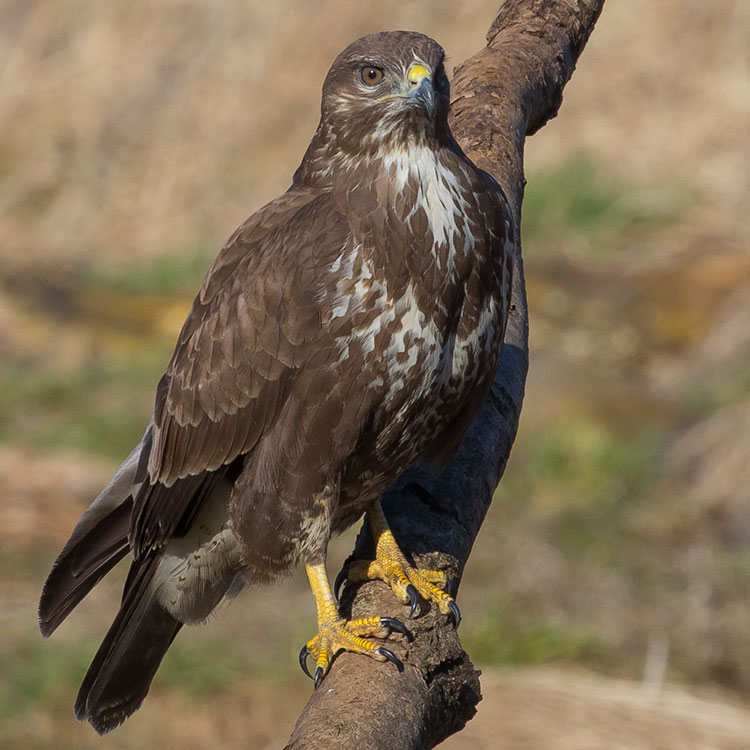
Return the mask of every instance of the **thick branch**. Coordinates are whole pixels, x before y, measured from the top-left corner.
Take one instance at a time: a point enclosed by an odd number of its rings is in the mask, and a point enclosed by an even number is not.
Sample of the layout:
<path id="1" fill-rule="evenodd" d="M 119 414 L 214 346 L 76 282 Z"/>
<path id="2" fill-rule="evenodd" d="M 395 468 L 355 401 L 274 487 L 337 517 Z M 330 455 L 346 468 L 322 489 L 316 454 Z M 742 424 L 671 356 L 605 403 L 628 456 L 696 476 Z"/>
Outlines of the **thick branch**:
<path id="1" fill-rule="evenodd" d="M 447 571 L 454 594 L 475 539 L 505 467 L 516 434 L 528 366 L 528 321 L 519 229 L 524 182 L 523 151 L 525 137 L 541 127 L 559 111 L 563 89 L 601 11 L 604 0 L 504 0 L 487 36 L 487 45 L 455 71 L 450 125 L 457 139 L 471 159 L 494 176 L 507 194 L 515 218 L 515 263 L 511 315 L 493 388 L 450 466 L 436 479 L 412 469 L 384 497 L 384 509 L 401 547 L 421 566 Z M 408 623 L 415 637 L 411 644 L 388 641 L 406 663 L 401 675 L 393 667 L 346 653 L 339 655 L 320 689 L 314 692 L 298 721 L 287 749 L 421 750 L 431 748 L 466 724 L 480 699 L 478 676 L 446 618 L 433 610 Z M 384 583 L 369 583 L 356 588 L 346 586 L 341 608 L 355 617 L 381 615 L 404 617 L 404 610 Z M 371 541 L 366 525 L 358 538 L 354 557 L 371 558 Z"/>

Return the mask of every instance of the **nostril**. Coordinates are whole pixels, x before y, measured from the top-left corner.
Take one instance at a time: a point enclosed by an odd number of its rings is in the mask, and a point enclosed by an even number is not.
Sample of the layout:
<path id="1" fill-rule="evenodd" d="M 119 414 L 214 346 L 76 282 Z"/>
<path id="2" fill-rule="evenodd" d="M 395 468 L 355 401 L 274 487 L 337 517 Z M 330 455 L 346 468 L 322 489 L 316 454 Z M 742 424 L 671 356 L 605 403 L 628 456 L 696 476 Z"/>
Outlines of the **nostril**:
<path id="1" fill-rule="evenodd" d="M 408 81 L 413 85 L 411 86 L 417 85 L 425 78 L 429 78 L 430 72 L 424 65 L 418 64 L 414 64 L 409 70 L 407 75 Z"/>

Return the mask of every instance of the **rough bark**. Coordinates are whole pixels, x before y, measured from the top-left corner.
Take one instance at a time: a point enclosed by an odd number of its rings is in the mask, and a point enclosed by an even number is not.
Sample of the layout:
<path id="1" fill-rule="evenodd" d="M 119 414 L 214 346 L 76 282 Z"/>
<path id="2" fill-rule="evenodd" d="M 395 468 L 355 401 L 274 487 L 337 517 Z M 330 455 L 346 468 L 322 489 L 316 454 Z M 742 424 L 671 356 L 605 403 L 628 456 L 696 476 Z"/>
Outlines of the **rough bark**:
<path id="1" fill-rule="evenodd" d="M 450 592 L 455 594 L 468 556 L 505 467 L 516 434 L 528 366 L 528 320 L 519 229 L 524 185 L 523 152 L 525 139 L 558 113 L 564 87 L 601 11 L 604 0 L 504 0 L 487 35 L 487 45 L 456 70 L 452 85 L 451 125 L 456 138 L 472 160 L 494 176 L 507 194 L 515 217 L 515 257 L 513 295 L 510 320 L 493 388 L 450 466 L 436 479 L 412 469 L 384 496 L 384 511 L 403 550 L 421 566 L 447 572 Z M 343 652 L 302 712 L 286 749 L 420 750 L 433 747 L 465 725 L 473 716 L 481 696 L 478 675 L 447 619 L 432 609 L 407 623 L 415 638 L 411 644 L 392 636 L 388 645 L 404 660 L 405 668 L 401 674 L 392 666 Z M 382 582 L 345 587 L 341 610 L 356 617 L 386 615 L 404 618 L 406 610 Z M 365 524 L 352 556 L 371 559 L 371 537 Z"/>

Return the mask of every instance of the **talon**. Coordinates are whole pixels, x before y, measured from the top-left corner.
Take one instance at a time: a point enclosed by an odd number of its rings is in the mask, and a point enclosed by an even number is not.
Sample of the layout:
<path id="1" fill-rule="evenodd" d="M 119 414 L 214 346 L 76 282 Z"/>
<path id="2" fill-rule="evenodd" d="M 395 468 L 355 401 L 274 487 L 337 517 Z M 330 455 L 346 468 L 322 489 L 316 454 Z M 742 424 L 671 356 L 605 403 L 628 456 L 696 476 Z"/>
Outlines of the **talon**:
<path id="1" fill-rule="evenodd" d="M 447 605 L 450 610 L 449 618 L 453 621 L 454 629 L 457 629 L 461 621 L 461 614 L 459 609 L 455 601 L 451 600 Z"/>
<path id="2" fill-rule="evenodd" d="M 302 648 L 299 654 L 299 662 L 302 669 L 305 674 L 311 679 L 313 679 L 313 677 L 309 670 L 307 666 L 307 659 L 309 651 L 306 643 Z"/>
<path id="3" fill-rule="evenodd" d="M 413 641 L 413 636 L 412 634 L 401 621 L 395 618 L 387 617 L 380 617 L 380 623 L 391 630 L 400 633 L 406 637 L 409 642 Z"/>
<path id="4" fill-rule="evenodd" d="M 445 590 L 448 575 L 443 571 L 419 568 L 409 562 L 399 547 L 389 527 L 379 502 L 374 502 L 365 513 L 375 541 L 375 559 L 369 563 L 365 569 L 360 570 L 359 561 L 353 562 L 353 569 L 349 571 L 351 580 L 360 580 L 359 575 L 365 580 L 381 580 L 390 586 L 399 601 L 409 605 L 409 620 L 420 616 L 424 611 L 421 606 L 422 601 L 434 603 L 442 614 L 447 615 L 455 628 L 459 626 L 461 619 L 460 611 L 453 599 Z"/>
<path id="5" fill-rule="evenodd" d="M 374 653 L 382 657 L 386 660 L 391 661 L 397 668 L 399 672 L 403 672 L 404 668 L 403 662 L 391 651 L 383 647 L 379 647 Z"/>
<path id="6" fill-rule="evenodd" d="M 313 679 L 314 683 L 314 688 L 317 689 L 321 683 L 324 675 L 323 668 L 320 666 L 318 666 L 315 672 L 315 675 Z"/>
<path id="7" fill-rule="evenodd" d="M 316 689 L 320 686 L 337 654 L 342 651 L 363 654 L 381 661 L 392 661 L 401 672 L 404 664 L 390 651 L 369 638 L 381 639 L 388 636 L 391 630 L 410 636 L 404 624 L 396 618 L 371 616 L 347 621 L 339 615 L 336 603 L 322 563 L 311 564 L 307 563 L 306 569 L 318 610 L 318 634 L 304 645 L 299 655 L 299 662 L 302 669 L 312 680 Z M 340 581 L 346 577 L 346 571 L 351 572 L 351 566 L 344 565 L 344 569 L 337 579 L 336 586 L 340 588 Z M 308 670 L 307 661 L 310 656 L 314 657 L 316 668 L 312 676 Z"/>
<path id="8" fill-rule="evenodd" d="M 349 568 L 349 566 L 345 564 L 337 575 L 334 583 L 333 590 L 335 596 L 337 601 L 340 599 L 340 591 L 345 582 L 346 582 Z"/>
<path id="9" fill-rule="evenodd" d="M 410 601 L 410 608 L 409 619 L 413 619 L 418 608 L 419 604 L 419 596 L 418 592 L 416 588 L 413 584 L 409 584 L 406 589 L 406 592 L 409 597 Z"/>

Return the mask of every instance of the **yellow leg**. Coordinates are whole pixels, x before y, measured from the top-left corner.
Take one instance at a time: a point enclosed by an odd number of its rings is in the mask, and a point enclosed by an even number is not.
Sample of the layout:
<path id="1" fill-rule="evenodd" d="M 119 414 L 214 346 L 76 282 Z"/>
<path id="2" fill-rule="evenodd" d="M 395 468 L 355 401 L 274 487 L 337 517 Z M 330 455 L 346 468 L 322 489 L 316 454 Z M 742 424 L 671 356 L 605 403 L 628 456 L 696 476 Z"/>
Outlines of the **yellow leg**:
<path id="1" fill-rule="evenodd" d="M 372 637 L 385 639 L 392 630 L 410 636 L 403 623 L 393 618 L 385 617 L 371 617 L 348 621 L 340 617 L 328 580 L 324 564 L 306 565 L 306 570 L 317 608 L 318 634 L 305 644 L 300 653 L 300 666 L 314 681 L 316 689 L 329 669 L 334 656 L 341 650 L 366 654 L 380 661 L 392 661 L 401 672 L 404 664 L 389 650 L 367 638 Z M 312 656 L 316 663 L 314 678 L 307 669 L 307 656 Z"/>
<path id="2" fill-rule="evenodd" d="M 453 598 L 442 590 L 446 583 L 446 576 L 442 572 L 415 568 L 409 565 L 398 545 L 387 523 L 379 501 L 375 501 L 367 511 L 367 517 L 375 542 L 376 552 L 374 561 L 355 561 L 341 573 L 350 581 L 382 580 L 388 584 L 402 603 L 411 605 L 410 618 L 416 613 L 420 596 L 425 600 L 435 603 L 442 613 L 447 614 L 452 618 L 456 627 L 460 621 L 460 612 Z M 335 586 L 337 590 L 342 579 L 341 574 Z"/>

